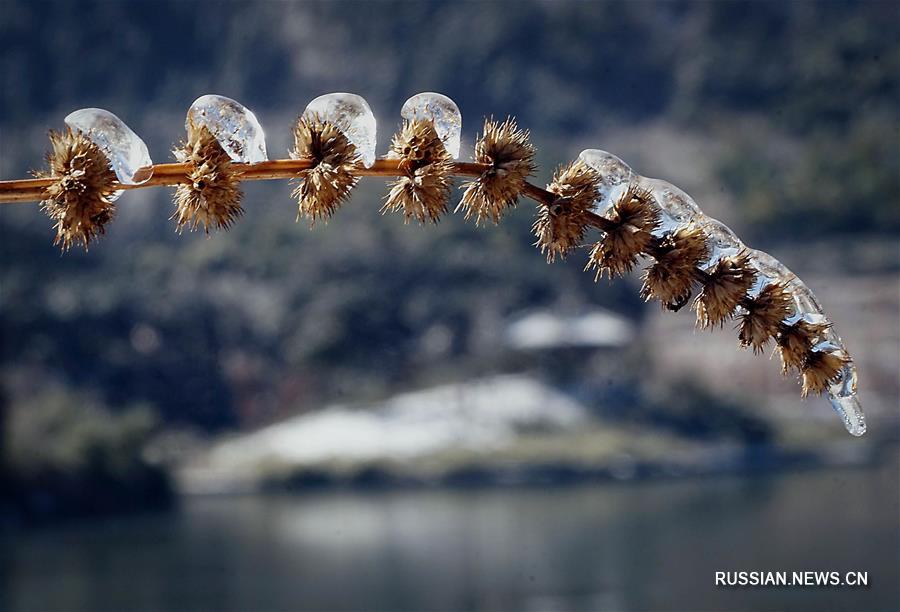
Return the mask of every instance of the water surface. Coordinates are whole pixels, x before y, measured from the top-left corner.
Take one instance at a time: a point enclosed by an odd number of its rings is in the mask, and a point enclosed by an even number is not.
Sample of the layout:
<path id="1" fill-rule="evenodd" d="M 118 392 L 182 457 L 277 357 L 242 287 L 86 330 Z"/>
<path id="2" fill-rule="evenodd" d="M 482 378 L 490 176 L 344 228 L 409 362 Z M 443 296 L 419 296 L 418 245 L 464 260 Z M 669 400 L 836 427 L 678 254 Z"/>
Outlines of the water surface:
<path id="1" fill-rule="evenodd" d="M 545 610 L 728 609 L 857 610 L 898 609 L 899 544 L 898 469 L 895 461 L 878 469 L 804 472 L 769 477 L 723 478 L 546 489 L 512 489 L 340 492 L 295 495 L 195 498 L 185 501 L 180 511 L 165 515 L 80 524 L 9 535 L 3 540 L 1 598 L 14 610 Z M 868 570 L 869 589 L 723 589 L 712 586 L 715 570 Z"/>

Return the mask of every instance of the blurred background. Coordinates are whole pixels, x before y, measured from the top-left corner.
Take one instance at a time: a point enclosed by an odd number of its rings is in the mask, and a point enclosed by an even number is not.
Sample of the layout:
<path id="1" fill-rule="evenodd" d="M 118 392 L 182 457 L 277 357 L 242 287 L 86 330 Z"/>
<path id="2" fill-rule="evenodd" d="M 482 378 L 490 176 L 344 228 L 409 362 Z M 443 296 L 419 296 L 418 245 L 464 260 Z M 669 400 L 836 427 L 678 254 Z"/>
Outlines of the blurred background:
<path id="1" fill-rule="evenodd" d="M 778 360 L 739 350 L 734 329 L 698 333 L 691 312 L 667 313 L 638 299 L 638 275 L 610 284 L 582 271 L 587 251 L 548 266 L 532 244 L 533 203 L 525 201 L 498 226 L 476 228 L 456 214 L 424 229 L 378 213 L 385 185 L 368 178 L 330 224 L 297 224 L 288 182 L 246 183 L 245 215 L 230 233 L 176 235 L 169 188 L 127 192 L 108 234 L 91 250 L 59 255 L 49 221 L 35 205 L 2 206 L 0 221 L 0 607 L 12 610 L 377 610 L 897 609 L 900 605 L 900 454 L 900 194 L 898 5 L 894 2 L 52 2 L 3 0 L 0 24 L 0 178 L 22 177 L 43 165 L 47 131 L 80 106 L 110 108 L 145 139 L 156 162 L 170 161 L 190 102 L 206 92 L 231 96 L 253 109 L 267 131 L 269 157 L 285 156 L 292 122 L 312 97 L 344 90 L 365 96 L 379 120 L 379 154 L 385 151 L 404 99 L 420 91 L 443 91 L 461 107 L 465 158 L 485 116 L 515 116 L 539 148 L 539 183 L 586 147 L 615 152 L 639 173 L 676 183 L 752 245 L 778 257 L 817 293 L 857 362 L 870 433 L 858 440 L 848 435 L 824 398 L 801 401 L 796 381 L 781 378 Z M 716 589 L 715 570 L 869 571 L 867 589 Z"/>

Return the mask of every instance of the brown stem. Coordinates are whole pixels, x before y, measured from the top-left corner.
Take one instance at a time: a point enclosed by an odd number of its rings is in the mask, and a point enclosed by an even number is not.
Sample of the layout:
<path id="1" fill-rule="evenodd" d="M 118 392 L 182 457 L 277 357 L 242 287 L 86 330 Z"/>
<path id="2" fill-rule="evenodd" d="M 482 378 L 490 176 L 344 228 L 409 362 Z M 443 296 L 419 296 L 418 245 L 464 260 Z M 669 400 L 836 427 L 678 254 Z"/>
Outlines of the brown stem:
<path id="1" fill-rule="evenodd" d="M 522 194 L 537 202 L 546 206 L 552 205 L 559 197 L 558 195 L 552 192 L 548 191 L 530 183 L 526 182 Z"/>
<path id="2" fill-rule="evenodd" d="M 240 172 L 242 180 L 266 180 L 295 178 L 299 172 L 311 168 L 315 163 L 308 159 L 280 159 L 251 164 L 233 164 Z M 150 173 L 150 178 L 139 185 L 115 184 L 115 188 L 126 190 L 157 186 L 172 186 L 187 182 L 191 164 L 183 163 L 164 163 L 141 169 L 136 176 L 138 180 Z M 40 178 L 19 180 L 0 181 L 0 203 L 38 201 L 44 199 L 44 190 L 53 183 L 54 178 Z M 390 159 L 378 159 L 371 168 L 360 168 L 356 173 L 360 176 L 396 176 L 402 173 L 398 165 L 400 160 Z M 462 176 L 479 176 L 490 167 L 485 164 L 459 162 L 455 164 L 455 174 Z M 535 193 L 548 193 L 534 186 Z"/>
<path id="3" fill-rule="evenodd" d="M 295 178 L 299 172 L 312 168 L 316 161 L 309 159 L 278 159 L 252 164 L 234 164 L 243 180 L 267 180 Z M 149 176 L 144 182 L 136 185 L 115 183 L 117 189 L 127 190 L 158 186 L 173 186 L 189 182 L 190 163 L 162 163 L 140 169 L 135 176 L 136 181 Z M 54 182 L 53 177 L 21 180 L 0 181 L 0 204 L 39 201 L 45 198 L 44 191 Z M 397 159 L 382 158 L 376 160 L 371 168 L 360 167 L 355 173 L 360 176 L 372 176 L 391 177 L 404 174 Z M 559 195 L 527 182 L 521 194 L 545 206 L 550 206 L 559 199 Z M 492 165 L 470 162 L 454 162 L 454 175 L 476 177 L 490 169 Z M 602 231 L 609 231 L 616 226 L 613 222 L 599 215 L 590 213 L 590 225 Z M 655 243 L 651 250 L 651 256 L 656 248 Z"/>

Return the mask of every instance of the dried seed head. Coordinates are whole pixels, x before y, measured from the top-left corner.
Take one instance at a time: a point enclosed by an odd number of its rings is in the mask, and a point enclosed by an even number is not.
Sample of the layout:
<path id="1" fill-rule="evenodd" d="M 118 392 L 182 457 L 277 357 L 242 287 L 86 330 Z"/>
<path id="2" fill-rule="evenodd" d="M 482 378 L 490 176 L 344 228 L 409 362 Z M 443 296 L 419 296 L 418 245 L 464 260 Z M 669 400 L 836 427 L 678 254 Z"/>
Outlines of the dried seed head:
<path id="1" fill-rule="evenodd" d="M 514 119 L 508 117 L 502 124 L 490 119 L 485 121 L 483 133 L 475 144 L 475 161 L 492 166 L 475 180 L 464 184 L 464 193 L 459 206 L 464 210 L 466 221 L 474 215 L 477 225 L 487 218 L 497 224 L 504 211 L 515 206 L 528 178 L 537 169 L 534 161 L 535 149 L 528 141 L 529 135 L 528 131 L 519 129 Z"/>
<path id="2" fill-rule="evenodd" d="M 849 356 L 840 349 L 822 350 L 813 349 L 809 354 L 802 368 L 802 396 L 806 397 L 811 393 L 818 395 L 827 390 L 830 385 L 840 379 L 841 371 L 844 366 L 850 362 Z"/>
<path id="3" fill-rule="evenodd" d="M 451 157 L 444 146 L 431 121 L 405 121 L 400 131 L 394 135 L 390 149 L 390 156 L 400 159 L 400 167 L 406 173 L 391 184 L 382 212 L 393 211 L 402 211 L 407 223 L 411 218 L 423 222 L 429 221 L 436 223 L 447 210 L 447 203 L 450 196 L 454 166 Z"/>
<path id="4" fill-rule="evenodd" d="M 650 192 L 631 186 L 614 205 L 607 217 L 616 225 L 612 228 L 608 229 L 602 239 L 594 245 L 585 269 L 596 267 L 595 281 L 602 277 L 605 272 L 611 280 L 615 276 L 623 276 L 632 270 L 639 256 L 647 251 L 654 239 L 651 233 L 659 224 L 659 210 L 653 201 Z"/>
<path id="5" fill-rule="evenodd" d="M 754 353 L 760 352 L 769 339 L 777 334 L 784 319 L 791 315 L 792 307 L 792 298 L 783 283 L 773 283 L 764 287 L 756 297 L 744 300 L 742 304 L 747 312 L 742 315 L 739 334 L 739 340 L 742 347 L 752 347 Z"/>
<path id="6" fill-rule="evenodd" d="M 702 260 L 708 256 L 709 251 L 703 231 L 698 227 L 681 227 L 661 240 L 657 251 L 654 255 L 657 261 L 644 272 L 641 296 L 644 300 L 659 299 L 664 307 L 670 310 L 677 311 L 687 303 L 693 291 L 697 278 L 696 268 Z"/>
<path id="7" fill-rule="evenodd" d="M 592 208 L 596 200 L 600 178 L 599 174 L 580 160 L 576 160 L 567 166 L 558 169 L 547 189 L 560 197 L 550 205 L 540 204 L 538 208 L 538 218 L 534 223 L 532 229 L 537 238 L 535 245 L 540 247 L 542 253 L 546 254 L 548 263 L 554 261 L 557 256 L 565 257 L 570 250 L 580 246 L 587 228 L 592 222 Z"/>
<path id="8" fill-rule="evenodd" d="M 357 149 L 337 126 L 330 122 L 320 120 L 317 116 L 303 116 L 298 119 L 293 128 L 294 148 L 289 155 L 295 159 L 311 159 L 316 163 L 313 167 L 298 174 L 300 181 L 293 190 L 291 195 L 298 200 L 298 221 L 300 216 L 308 217 L 312 226 L 319 217 L 325 220 L 331 217 L 339 206 L 348 199 L 351 190 L 356 184 L 359 178 L 353 172 L 359 168 L 360 156 Z"/>
<path id="9" fill-rule="evenodd" d="M 703 281 L 701 291 L 693 305 L 697 318 L 697 326 L 701 328 L 721 327 L 726 319 L 730 317 L 752 286 L 756 278 L 756 273 L 750 265 L 750 257 L 748 251 L 742 251 L 737 254 L 720 259 Z"/>
<path id="10" fill-rule="evenodd" d="M 187 226 L 193 232 L 201 223 L 207 234 L 211 227 L 217 229 L 228 229 L 243 213 L 241 202 L 243 195 L 240 185 L 240 172 L 234 167 L 230 158 L 206 126 L 194 126 L 192 122 L 189 126 L 187 141 L 172 152 L 180 162 L 192 164 L 188 176 L 189 182 L 177 186 L 174 197 L 176 211 L 172 218 L 176 220 L 177 228 L 180 232 Z"/>
<path id="11" fill-rule="evenodd" d="M 782 363 L 782 371 L 786 376 L 792 368 L 801 370 L 809 357 L 811 349 L 822 335 L 831 325 L 827 322 L 810 322 L 802 319 L 791 325 L 782 325 L 781 329 L 776 338 L 777 347 Z"/>
<path id="12" fill-rule="evenodd" d="M 81 244 L 86 250 L 91 242 L 105 232 L 106 225 L 112 220 L 115 212 L 114 198 L 116 177 L 106 156 L 101 149 L 81 133 L 67 128 L 65 132 L 50 131 L 51 150 L 47 153 L 48 170 L 34 173 L 38 177 L 56 179 L 45 190 L 42 208 L 55 223 L 56 237 L 54 243 L 66 252 L 73 244 Z"/>

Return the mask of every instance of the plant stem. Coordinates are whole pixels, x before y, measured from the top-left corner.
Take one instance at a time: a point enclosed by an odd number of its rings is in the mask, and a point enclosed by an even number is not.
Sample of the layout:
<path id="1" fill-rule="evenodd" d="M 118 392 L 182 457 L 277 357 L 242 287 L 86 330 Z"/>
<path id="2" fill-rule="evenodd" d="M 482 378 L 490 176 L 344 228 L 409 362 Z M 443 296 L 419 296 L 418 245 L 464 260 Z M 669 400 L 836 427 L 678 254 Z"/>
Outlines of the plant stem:
<path id="1" fill-rule="evenodd" d="M 312 168 L 315 162 L 309 159 L 280 159 L 251 164 L 233 164 L 240 172 L 241 180 L 267 180 L 296 178 L 299 172 Z M 189 182 L 188 175 L 191 168 L 189 163 L 164 163 L 140 169 L 135 177 L 139 179 L 150 174 L 150 178 L 144 182 L 136 185 L 124 184 L 114 184 L 117 189 L 127 190 L 158 186 L 173 186 Z M 44 199 L 44 190 L 54 182 L 53 178 L 31 179 L 0 181 L 0 203 L 10 203 L 36 201 Z M 393 177 L 404 173 L 399 166 L 399 159 L 377 159 L 371 168 L 359 168 L 355 173 L 359 176 L 370 176 Z M 491 166 L 485 164 L 463 162 L 455 162 L 454 174 L 458 176 L 478 177 Z M 556 195 L 535 185 L 527 184 L 523 194 L 547 206 L 557 199 Z"/>

